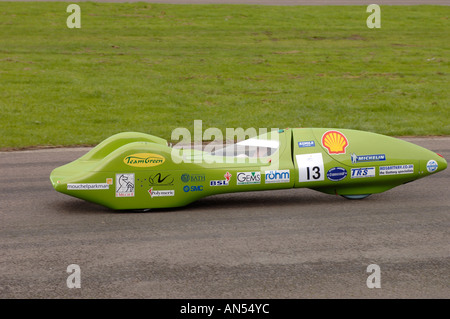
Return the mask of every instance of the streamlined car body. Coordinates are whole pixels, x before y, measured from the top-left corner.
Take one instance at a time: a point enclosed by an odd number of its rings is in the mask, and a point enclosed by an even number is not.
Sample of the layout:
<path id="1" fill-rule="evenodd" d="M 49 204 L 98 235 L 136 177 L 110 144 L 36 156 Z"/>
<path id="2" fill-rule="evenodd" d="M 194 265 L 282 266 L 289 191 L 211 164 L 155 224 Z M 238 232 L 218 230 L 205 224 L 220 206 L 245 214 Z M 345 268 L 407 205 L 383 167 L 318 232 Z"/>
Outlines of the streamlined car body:
<path id="1" fill-rule="evenodd" d="M 447 162 L 442 156 L 417 145 L 395 138 L 369 132 L 347 129 L 313 128 L 296 128 L 274 131 L 226 146 L 197 149 L 172 146 L 164 139 L 148 134 L 133 132 L 120 133 L 110 137 L 73 162 L 54 169 L 49 177 L 54 187 L 59 192 L 114 209 L 128 210 L 176 207 L 184 206 L 203 197 L 216 194 L 249 191 L 296 188 L 308 188 L 329 194 L 336 194 L 351 199 L 360 199 L 375 193 L 380 193 L 395 187 L 443 170 L 447 167 Z"/>

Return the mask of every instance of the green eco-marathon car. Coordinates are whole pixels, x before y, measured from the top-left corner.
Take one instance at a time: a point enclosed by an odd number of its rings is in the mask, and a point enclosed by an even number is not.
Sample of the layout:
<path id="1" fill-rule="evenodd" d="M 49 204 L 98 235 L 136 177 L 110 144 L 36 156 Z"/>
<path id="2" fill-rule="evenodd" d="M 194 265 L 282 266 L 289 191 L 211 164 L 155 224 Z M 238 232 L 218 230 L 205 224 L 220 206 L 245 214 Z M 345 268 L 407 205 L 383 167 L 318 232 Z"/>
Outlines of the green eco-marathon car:
<path id="1" fill-rule="evenodd" d="M 368 132 L 346 129 L 312 128 L 297 128 L 274 131 L 211 151 L 174 148 L 165 139 L 142 133 L 130 132 L 120 133 L 108 138 L 79 159 L 53 170 L 49 178 L 57 191 L 114 209 L 145 209 L 175 207 L 183 206 L 209 195 L 234 192 L 297 188 L 308 188 L 329 194 L 336 194 L 351 199 L 360 199 L 374 193 L 379 193 L 445 169 L 448 163 L 442 156 L 417 145 L 395 138 Z"/>

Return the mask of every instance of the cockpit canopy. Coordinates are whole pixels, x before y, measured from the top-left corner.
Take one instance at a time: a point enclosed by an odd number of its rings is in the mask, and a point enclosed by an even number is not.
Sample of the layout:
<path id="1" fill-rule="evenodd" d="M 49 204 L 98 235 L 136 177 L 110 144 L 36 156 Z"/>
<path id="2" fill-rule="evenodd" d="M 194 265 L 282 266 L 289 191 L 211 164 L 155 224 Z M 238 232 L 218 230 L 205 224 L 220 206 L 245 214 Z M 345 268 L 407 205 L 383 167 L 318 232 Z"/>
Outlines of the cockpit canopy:
<path id="1" fill-rule="evenodd" d="M 212 151 L 210 154 L 214 156 L 239 157 L 255 157 L 257 158 L 269 156 L 273 154 L 278 150 L 279 146 L 279 140 L 271 140 L 255 138 L 251 138 L 246 140 L 234 144 L 228 145 L 223 148 L 216 150 Z"/>

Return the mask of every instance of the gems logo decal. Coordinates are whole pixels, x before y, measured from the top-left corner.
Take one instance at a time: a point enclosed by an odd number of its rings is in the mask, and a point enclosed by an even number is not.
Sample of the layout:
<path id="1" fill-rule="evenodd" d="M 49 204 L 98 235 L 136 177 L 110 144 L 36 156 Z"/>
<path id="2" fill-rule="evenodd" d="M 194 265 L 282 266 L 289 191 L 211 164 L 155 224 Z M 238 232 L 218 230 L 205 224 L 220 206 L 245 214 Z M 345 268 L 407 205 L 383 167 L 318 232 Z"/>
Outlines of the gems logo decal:
<path id="1" fill-rule="evenodd" d="M 238 172 L 237 175 L 237 185 L 243 185 L 256 184 L 260 184 L 261 180 L 261 176 L 260 172 Z"/>

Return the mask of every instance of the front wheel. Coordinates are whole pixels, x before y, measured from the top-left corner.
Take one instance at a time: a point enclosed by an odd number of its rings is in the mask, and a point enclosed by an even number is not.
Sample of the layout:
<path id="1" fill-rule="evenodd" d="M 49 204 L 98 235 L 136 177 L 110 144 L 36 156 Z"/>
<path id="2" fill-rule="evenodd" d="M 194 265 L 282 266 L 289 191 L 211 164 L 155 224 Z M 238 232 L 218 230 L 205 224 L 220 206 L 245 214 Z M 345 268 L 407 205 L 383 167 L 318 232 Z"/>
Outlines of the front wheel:
<path id="1" fill-rule="evenodd" d="M 371 195 L 372 194 L 362 194 L 358 195 L 340 195 L 343 197 L 347 199 L 352 199 L 350 200 L 359 199 L 363 199 Z"/>

